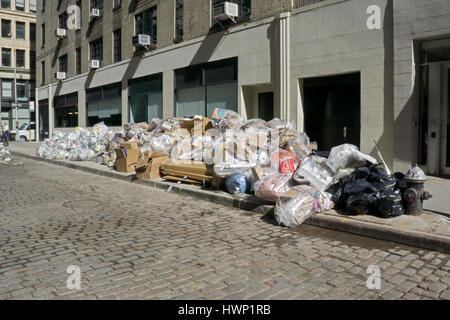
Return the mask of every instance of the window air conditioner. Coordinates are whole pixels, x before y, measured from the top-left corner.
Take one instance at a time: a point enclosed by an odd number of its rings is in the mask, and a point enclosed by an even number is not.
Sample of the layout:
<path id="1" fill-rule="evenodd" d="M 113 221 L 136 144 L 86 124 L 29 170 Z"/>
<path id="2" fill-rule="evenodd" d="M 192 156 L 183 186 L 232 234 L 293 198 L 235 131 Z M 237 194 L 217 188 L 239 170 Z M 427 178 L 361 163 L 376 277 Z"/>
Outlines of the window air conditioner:
<path id="1" fill-rule="evenodd" d="M 58 80 L 65 80 L 66 78 L 66 73 L 64 72 L 56 72 L 55 74 L 55 78 Z"/>
<path id="2" fill-rule="evenodd" d="M 238 17 L 238 13 L 239 9 L 238 4 L 233 3 L 229 2 L 224 2 L 220 4 L 219 4 L 214 7 L 214 11 L 213 13 L 214 19 L 220 21 L 229 20 L 233 20 L 233 19 Z"/>
<path id="3" fill-rule="evenodd" d="M 100 61 L 98 60 L 91 60 L 89 63 L 89 69 L 96 69 L 100 68 Z"/>
<path id="4" fill-rule="evenodd" d="M 92 10 L 91 8 L 90 17 L 92 18 L 96 17 L 100 17 L 101 15 L 100 9 L 93 8 Z"/>
<path id="5" fill-rule="evenodd" d="M 151 39 L 150 35 L 142 34 L 138 34 L 132 38 L 132 42 L 133 46 L 138 47 L 147 47 L 151 45 Z"/>
<path id="6" fill-rule="evenodd" d="M 62 38 L 66 37 L 67 35 L 67 31 L 66 29 L 58 28 L 57 28 L 55 32 L 57 37 Z"/>

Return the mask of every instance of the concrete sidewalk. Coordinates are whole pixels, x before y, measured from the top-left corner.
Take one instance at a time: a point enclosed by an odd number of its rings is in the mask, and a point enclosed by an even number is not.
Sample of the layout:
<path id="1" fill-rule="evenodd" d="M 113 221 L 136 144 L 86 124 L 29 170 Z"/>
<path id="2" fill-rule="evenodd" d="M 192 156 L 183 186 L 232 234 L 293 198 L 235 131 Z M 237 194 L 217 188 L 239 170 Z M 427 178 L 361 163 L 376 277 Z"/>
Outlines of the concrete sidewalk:
<path id="1" fill-rule="evenodd" d="M 352 216 L 344 216 L 333 210 L 315 215 L 304 223 L 322 227 L 405 244 L 445 252 L 450 252 L 450 196 L 450 180 L 431 177 L 425 188 L 433 194 L 433 198 L 425 203 L 426 213 L 420 217 L 408 216 L 404 215 L 393 219 L 383 219 L 368 215 Z M 101 175 L 158 188 L 171 192 L 176 192 L 239 208 L 245 210 L 267 214 L 273 214 L 273 204 L 262 201 L 251 195 L 245 195 L 233 196 L 225 192 L 213 190 L 206 190 L 199 187 L 186 184 L 175 184 L 161 179 L 153 180 L 136 180 L 134 174 L 123 174 L 94 162 L 77 162 L 57 160 L 48 160 L 37 157 L 35 152 L 39 144 L 31 142 L 24 143 L 12 142 L 8 148 L 13 155 L 25 156 L 33 159 Z"/>

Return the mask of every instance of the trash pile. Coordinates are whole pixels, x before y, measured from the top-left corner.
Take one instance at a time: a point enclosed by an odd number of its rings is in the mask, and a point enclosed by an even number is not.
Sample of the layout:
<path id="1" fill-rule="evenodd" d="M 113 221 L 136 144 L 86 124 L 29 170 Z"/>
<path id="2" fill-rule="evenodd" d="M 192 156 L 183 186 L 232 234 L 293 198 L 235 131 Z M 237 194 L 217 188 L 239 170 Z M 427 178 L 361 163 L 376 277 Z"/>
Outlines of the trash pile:
<path id="1" fill-rule="evenodd" d="M 379 167 L 376 159 L 359 151 L 356 146 L 346 144 L 333 148 L 330 153 L 318 152 L 317 143 L 311 142 L 307 135 L 296 130 L 295 124 L 275 118 L 267 122 L 261 119 L 246 120 L 233 110 L 215 109 L 211 119 L 201 116 L 189 118 L 154 119 L 149 123 L 126 124 L 121 132 L 113 132 L 101 122 L 90 130 L 78 128 L 67 135 L 57 131 L 38 148 L 37 154 L 48 159 L 93 160 L 125 173 L 136 173 L 136 178 L 151 179 L 161 178 L 179 183 L 187 183 L 226 191 L 234 195 L 243 194 L 253 194 L 261 200 L 275 203 L 275 217 L 279 224 L 290 227 L 297 226 L 316 213 L 336 208 L 352 214 L 372 214 L 385 218 L 395 217 L 404 213 L 402 198 L 402 174 L 391 175 Z"/>
<path id="2" fill-rule="evenodd" d="M 0 151 L 0 163 L 3 164 L 11 164 L 14 166 L 23 165 L 23 162 L 19 162 L 13 160 L 16 160 L 10 157 L 11 154 L 9 150 L 5 148 L 1 148 Z"/>

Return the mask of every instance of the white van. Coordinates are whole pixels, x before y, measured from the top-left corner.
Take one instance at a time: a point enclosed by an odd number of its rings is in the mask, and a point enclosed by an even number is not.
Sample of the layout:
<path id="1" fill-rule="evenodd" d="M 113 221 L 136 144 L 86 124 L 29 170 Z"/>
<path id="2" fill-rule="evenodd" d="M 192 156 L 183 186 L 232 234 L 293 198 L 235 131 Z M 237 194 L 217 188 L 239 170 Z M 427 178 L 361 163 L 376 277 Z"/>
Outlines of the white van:
<path id="1" fill-rule="evenodd" d="M 36 137 L 35 122 L 32 122 L 28 123 L 23 123 L 19 128 L 19 137 L 20 141 L 26 142 L 27 141 L 35 141 Z M 16 130 L 10 130 L 10 132 L 11 140 L 15 141 Z"/>

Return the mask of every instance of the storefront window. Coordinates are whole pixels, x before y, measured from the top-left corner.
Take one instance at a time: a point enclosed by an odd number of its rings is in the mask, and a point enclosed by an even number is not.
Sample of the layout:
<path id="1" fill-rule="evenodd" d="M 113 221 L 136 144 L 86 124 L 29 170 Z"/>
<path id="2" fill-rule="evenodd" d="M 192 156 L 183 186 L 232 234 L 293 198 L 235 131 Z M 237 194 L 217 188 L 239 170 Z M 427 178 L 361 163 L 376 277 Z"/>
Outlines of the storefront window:
<path id="1" fill-rule="evenodd" d="M 144 122 L 150 122 L 154 118 L 162 118 L 162 74 L 136 79 L 130 80 L 129 85 L 129 121 L 133 123 Z"/>
<path id="2" fill-rule="evenodd" d="M 103 121 L 108 126 L 122 126 L 122 116 L 121 112 L 122 108 L 121 93 L 121 83 L 88 90 L 86 95 L 87 107 L 87 126 L 93 126 L 98 123 Z"/>
<path id="3" fill-rule="evenodd" d="M 237 58 L 233 58 L 186 68 L 175 71 L 176 91 L 176 115 L 181 117 L 199 115 L 211 116 L 215 108 L 224 108 L 237 111 Z"/>
<path id="4" fill-rule="evenodd" d="M 69 95 L 58 96 L 54 98 L 55 127 L 57 128 L 78 127 L 78 93 L 68 94 Z"/>

